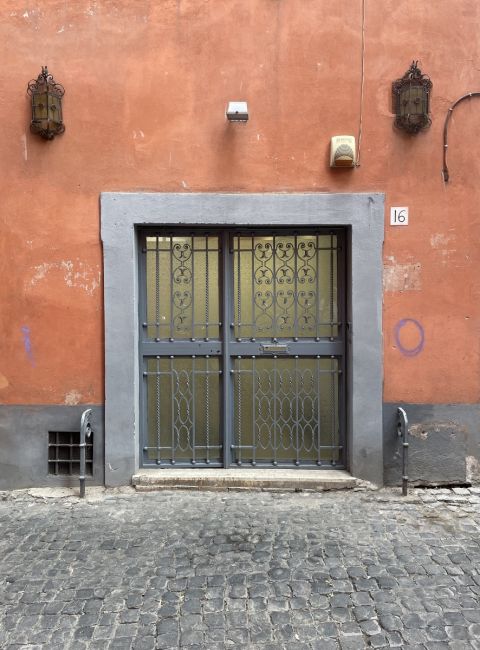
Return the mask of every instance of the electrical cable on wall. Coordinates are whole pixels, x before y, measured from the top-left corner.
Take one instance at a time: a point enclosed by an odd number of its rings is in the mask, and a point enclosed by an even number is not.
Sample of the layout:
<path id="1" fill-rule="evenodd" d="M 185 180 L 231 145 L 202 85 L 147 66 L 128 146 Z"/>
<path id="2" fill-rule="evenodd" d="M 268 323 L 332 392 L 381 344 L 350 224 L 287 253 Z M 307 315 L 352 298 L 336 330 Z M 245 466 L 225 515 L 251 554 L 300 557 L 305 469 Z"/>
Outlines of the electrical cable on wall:
<path id="1" fill-rule="evenodd" d="M 448 110 L 444 125 L 443 138 L 443 168 L 442 172 L 444 181 L 447 182 L 449 181 L 449 172 L 447 164 L 448 136 L 448 127 L 453 111 L 457 105 L 461 103 L 463 100 L 471 98 L 475 96 L 480 96 L 480 91 L 465 94 L 455 101 L 452 105 Z"/>
<path id="2" fill-rule="evenodd" d="M 361 51 L 361 76 L 360 99 L 359 125 L 358 136 L 357 158 L 355 166 L 360 166 L 360 158 L 362 135 L 363 108 L 364 86 L 365 51 L 365 27 L 366 5 L 366 0 L 362 0 L 362 28 Z"/>

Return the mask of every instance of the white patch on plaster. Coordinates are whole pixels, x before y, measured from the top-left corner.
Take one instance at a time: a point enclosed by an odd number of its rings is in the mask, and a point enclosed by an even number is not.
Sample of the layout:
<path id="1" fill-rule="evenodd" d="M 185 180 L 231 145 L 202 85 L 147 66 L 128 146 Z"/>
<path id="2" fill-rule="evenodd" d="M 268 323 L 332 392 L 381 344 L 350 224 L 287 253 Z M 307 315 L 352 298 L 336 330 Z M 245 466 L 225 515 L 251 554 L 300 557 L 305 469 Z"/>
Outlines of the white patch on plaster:
<path id="1" fill-rule="evenodd" d="M 185 180 L 182 180 L 181 182 L 184 189 L 187 189 L 188 187 L 188 185 Z"/>
<path id="2" fill-rule="evenodd" d="M 97 5 L 96 0 L 93 0 L 93 1 L 90 6 L 85 12 L 86 15 L 94 16 L 96 13 L 97 8 L 96 3 Z"/>
<path id="3" fill-rule="evenodd" d="M 466 456 L 466 478 L 467 482 L 476 482 L 480 481 L 480 461 L 476 457 L 472 456 Z"/>
<path id="4" fill-rule="evenodd" d="M 442 233 L 438 233 L 434 234 L 430 237 L 430 243 L 433 249 L 437 250 L 442 257 L 441 262 L 444 266 L 448 264 L 451 253 L 456 253 L 456 249 L 441 248 L 448 245 L 451 241 L 455 241 L 455 235 L 446 235 Z"/>
<path id="5" fill-rule="evenodd" d="M 65 31 L 65 26 L 62 26 L 58 31 L 57 29 L 57 33 L 61 33 Z"/>
<path id="6" fill-rule="evenodd" d="M 446 235 L 442 233 L 439 233 L 431 235 L 430 240 L 431 247 L 437 249 L 441 248 L 443 246 L 448 245 L 449 242 L 455 239 L 455 235 Z"/>
<path id="7" fill-rule="evenodd" d="M 139 131 L 133 131 L 133 139 L 144 139 L 145 137 L 145 135 L 143 131 L 141 130 L 137 130 Z"/>
<path id="8" fill-rule="evenodd" d="M 64 402 L 66 406 L 67 405 L 72 406 L 77 405 L 80 401 L 82 397 L 81 393 L 77 390 L 76 389 L 72 389 L 66 394 Z"/>
<path id="9" fill-rule="evenodd" d="M 392 292 L 401 291 L 416 291 L 421 290 L 421 264 L 417 262 L 418 263 L 406 264 L 385 265 L 384 268 L 383 280 L 384 290 Z"/>
<path id="10" fill-rule="evenodd" d="M 29 16 L 29 15 L 28 11 L 25 11 L 25 14 L 24 12 L 23 16 L 26 20 Z"/>
<path id="11" fill-rule="evenodd" d="M 20 138 L 21 143 L 23 146 L 23 156 L 25 161 L 29 160 L 28 159 L 27 140 L 26 134 L 23 134 Z"/>
<path id="12" fill-rule="evenodd" d="M 101 276 L 101 272 L 98 265 L 93 267 L 77 259 L 75 262 L 68 260 L 62 260 L 58 262 L 44 263 L 34 267 L 34 273 L 29 282 L 26 288 L 34 286 L 41 281 L 52 271 L 63 271 L 65 284 L 70 287 L 82 289 L 91 296 L 100 286 Z"/>

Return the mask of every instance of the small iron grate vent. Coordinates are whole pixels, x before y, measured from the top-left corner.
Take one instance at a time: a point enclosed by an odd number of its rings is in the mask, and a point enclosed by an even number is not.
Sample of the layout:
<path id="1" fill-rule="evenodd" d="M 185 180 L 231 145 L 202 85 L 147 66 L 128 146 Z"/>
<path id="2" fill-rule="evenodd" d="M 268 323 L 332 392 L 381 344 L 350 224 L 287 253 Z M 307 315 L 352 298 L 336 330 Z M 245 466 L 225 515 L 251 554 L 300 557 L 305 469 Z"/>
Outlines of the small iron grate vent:
<path id="1" fill-rule="evenodd" d="M 80 472 L 80 432 L 71 432 L 49 431 L 48 454 L 48 473 L 51 475 L 61 475 L 78 476 Z M 85 450 L 86 454 L 86 476 L 93 476 L 93 433 L 87 441 Z"/>

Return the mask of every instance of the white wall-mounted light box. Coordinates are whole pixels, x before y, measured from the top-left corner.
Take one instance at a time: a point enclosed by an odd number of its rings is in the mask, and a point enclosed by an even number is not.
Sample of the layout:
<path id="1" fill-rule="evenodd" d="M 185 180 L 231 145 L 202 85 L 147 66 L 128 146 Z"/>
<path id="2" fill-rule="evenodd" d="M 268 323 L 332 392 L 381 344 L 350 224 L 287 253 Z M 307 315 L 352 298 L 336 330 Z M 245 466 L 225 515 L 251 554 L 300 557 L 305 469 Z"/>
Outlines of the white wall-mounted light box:
<path id="1" fill-rule="evenodd" d="M 409 217 L 409 207 L 390 207 L 390 225 L 395 226 L 404 226 L 408 225 Z"/>

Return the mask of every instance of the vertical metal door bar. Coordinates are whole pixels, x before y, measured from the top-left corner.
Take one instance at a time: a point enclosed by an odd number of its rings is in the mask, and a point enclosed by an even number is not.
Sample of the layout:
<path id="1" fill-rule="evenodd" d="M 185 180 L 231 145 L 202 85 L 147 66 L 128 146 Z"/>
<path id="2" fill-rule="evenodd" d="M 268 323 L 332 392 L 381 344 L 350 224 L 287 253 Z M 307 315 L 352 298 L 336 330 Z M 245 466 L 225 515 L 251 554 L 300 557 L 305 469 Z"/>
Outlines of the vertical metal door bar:
<path id="1" fill-rule="evenodd" d="M 256 430 L 256 402 L 255 379 L 255 365 L 256 359 L 254 355 L 252 358 L 252 443 L 253 447 L 252 452 L 252 465 L 256 466 L 256 447 L 257 443 Z"/>
<path id="2" fill-rule="evenodd" d="M 206 327 L 205 336 L 205 340 L 209 340 L 209 238 L 208 233 L 205 238 L 205 246 L 206 250 L 205 255 L 206 256 L 205 263 L 205 329 Z"/>
<path id="3" fill-rule="evenodd" d="M 273 361 L 273 407 L 274 405 L 273 430 L 274 452 L 273 464 L 277 466 L 277 358 L 278 357 L 274 356 Z"/>
<path id="4" fill-rule="evenodd" d="M 252 301 L 251 316 L 252 325 L 251 336 L 252 340 L 255 340 L 256 336 L 256 330 L 255 297 L 255 268 L 254 245 L 254 236 L 252 232 L 251 239 L 251 297 Z"/>
<path id="5" fill-rule="evenodd" d="M 191 258 L 191 273 L 192 301 L 192 305 L 191 314 L 192 322 L 191 337 L 192 341 L 195 340 L 195 274 L 194 270 L 195 262 L 195 239 L 193 233 L 191 236 L 191 249 L 192 253 Z"/>
<path id="6" fill-rule="evenodd" d="M 320 237 L 317 233 L 316 238 L 316 297 L 315 295 L 316 303 L 316 322 L 315 329 L 316 339 L 319 340 L 320 336 L 320 321 L 321 317 L 320 308 Z"/>
<path id="7" fill-rule="evenodd" d="M 236 254 L 237 258 L 237 324 L 237 337 L 240 341 L 242 334 L 241 306 L 241 237 L 240 235 L 236 238 L 237 244 Z M 235 239 L 234 242 L 234 250 L 235 248 Z"/>
<path id="8" fill-rule="evenodd" d="M 173 257 L 173 235 L 170 235 L 169 240 L 170 281 L 169 285 L 170 291 L 170 333 L 169 337 L 173 342 L 174 336 L 174 280 Z M 173 428 L 172 431 L 173 434 Z"/>
<path id="9" fill-rule="evenodd" d="M 210 377 L 209 368 L 209 356 L 207 355 L 205 360 L 206 366 L 205 403 L 206 413 L 205 411 L 206 421 L 206 463 L 209 464 L 210 462 L 210 451 L 209 430 L 210 426 L 209 405 L 209 375 Z"/>
<path id="10" fill-rule="evenodd" d="M 140 451 L 142 462 L 146 460 L 145 456 L 146 452 L 145 447 L 148 447 L 148 406 L 147 389 L 148 385 L 146 372 L 147 368 L 147 362 L 145 357 L 141 351 L 141 344 L 143 340 L 149 338 L 148 327 L 147 292 L 146 270 L 147 262 L 147 238 L 146 233 L 141 233 L 139 240 L 138 280 L 139 285 L 139 325 L 138 329 L 139 335 L 139 360 L 140 382 L 140 429 L 139 433 Z"/>
<path id="11" fill-rule="evenodd" d="M 346 446 L 345 441 L 347 421 L 346 402 L 346 338 L 347 334 L 346 321 L 346 253 L 345 249 L 346 245 L 346 240 L 345 231 L 337 233 L 337 300 L 338 304 L 337 308 L 338 312 L 339 330 L 339 337 L 341 337 L 343 344 L 343 350 L 339 366 L 341 373 L 338 378 L 339 392 L 339 438 L 338 442 L 341 449 L 341 464 L 346 466 Z"/>
<path id="12" fill-rule="evenodd" d="M 299 337 L 298 328 L 298 302 L 299 298 L 298 291 L 298 237 L 295 233 L 294 238 L 294 327 L 293 332 L 294 340 Z"/>
<path id="13" fill-rule="evenodd" d="M 156 340 L 160 340 L 160 288 L 159 284 L 160 268 L 159 246 L 158 237 L 155 237 L 155 267 L 156 271 L 155 286 L 155 316 L 156 336 Z"/>
<path id="14" fill-rule="evenodd" d="M 296 355 L 294 361 L 295 385 L 295 397 L 294 395 L 295 403 L 295 409 L 296 417 L 295 421 L 296 437 L 296 465 L 300 465 L 299 450 L 299 410 L 298 371 L 298 358 Z"/>
<path id="15" fill-rule="evenodd" d="M 337 464 L 336 463 L 333 458 L 334 454 L 336 423 L 336 400 L 335 381 L 336 377 L 335 368 L 335 359 L 331 357 L 330 364 L 331 392 L 331 456 L 332 454 L 331 463 L 333 465 Z"/>
<path id="16" fill-rule="evenodd" d="M 275 338 L 277 335 L 277 320 L 276 313 L 277 291 L 276 264 L 276 238 L 273 234 L 273 253 L 272 257 L 273 265 L 273 277 L 272 300 L 273 313 L 272 334 L 272 338 Z"/>
<path id="17" fill-rule="evenodd" d="M 237 428 L 238 426 L 237 435 L 237 439 L 236 441 L 238 446 L 237 451 L 237 464 L 240 465 L 242 464 L 242 407 L 241 392 L 242 372 L 242 368 L 241 357 L 237 357 L 238 368 L 235 374 L 235 380 L 237 383 Z"/>
<path id="18" fill-rule="evenodd" d="M 232 365 L 229 350 L 229 344 L 231 337 L 234 333 L 230 326 L 233 320 L 232 305 L 233 289 L 232 276 L 233 250 L 230 247 L 230 236 L 227 230 L 224 230 L 222 238 L 222 289 L 221 293 L 222 303 L 222 326 L 223 332 L 222 336 L 223 384 L 222 388 L 223 392 L 223 411 L 222 415 L 223 427 L 223 467 L 229 467 L 231 459 L 232 431 L 233 404 L 232 395 Z"/>
<path id="19" fill-rule="evenodd" d="M 321 387 L 320 380 L 321 376 L 320 371 L 320 358 L 321 357 L 317 356 L 316 361 L 316 369 L 317 391 L 317 406 L 318 410 L 317 414 L 318 434 L 318 445 L 317 463 L 320 467 L 322 461 L 321 456 Z"/>
<path id="20" fill-rule="evenodd" d="M 192 464 L 195 465 L 196 463 L 196 399 L 195 386 L 196 364 L 196 357 L 192 355 L 192 430 Z"/>
<path id="21" fill-rule="evenodd" d="M 175 383 L 174 385 L 174 370 L 173 366 L 174 362 L 174 357 L 170 355 L 170 373 L 171 395 L 171 439 L 172 451 L 171 455 L 172 465 L 175 464 L 176 438 L 175 426 L 174 409 L 175 405 L 174 394 Z M 179 445 L 179 439 L 178 442 Z"/>
<path id="22" fill-rule="evenodd" d="M 333 340 L 333 332 L 334 328 L 333 324 L 334 320 L 334 307 L 333 303 L 334 287 L 333 288 L 334 280 L 334 274 L 333 251 L 333 232 L 330 235 L 330 336 Z"/>
<path id="23" fill-rule="evenodd" d="M 160 360 L 158 356 L 156 359 L 156 417 L 157 443 L 157 463 L 160 464 L 161 460 L 161 449 L 160 451 L 161 443 L 161 439 L 160 416 L 161 416 L 160 409 Z"/>

